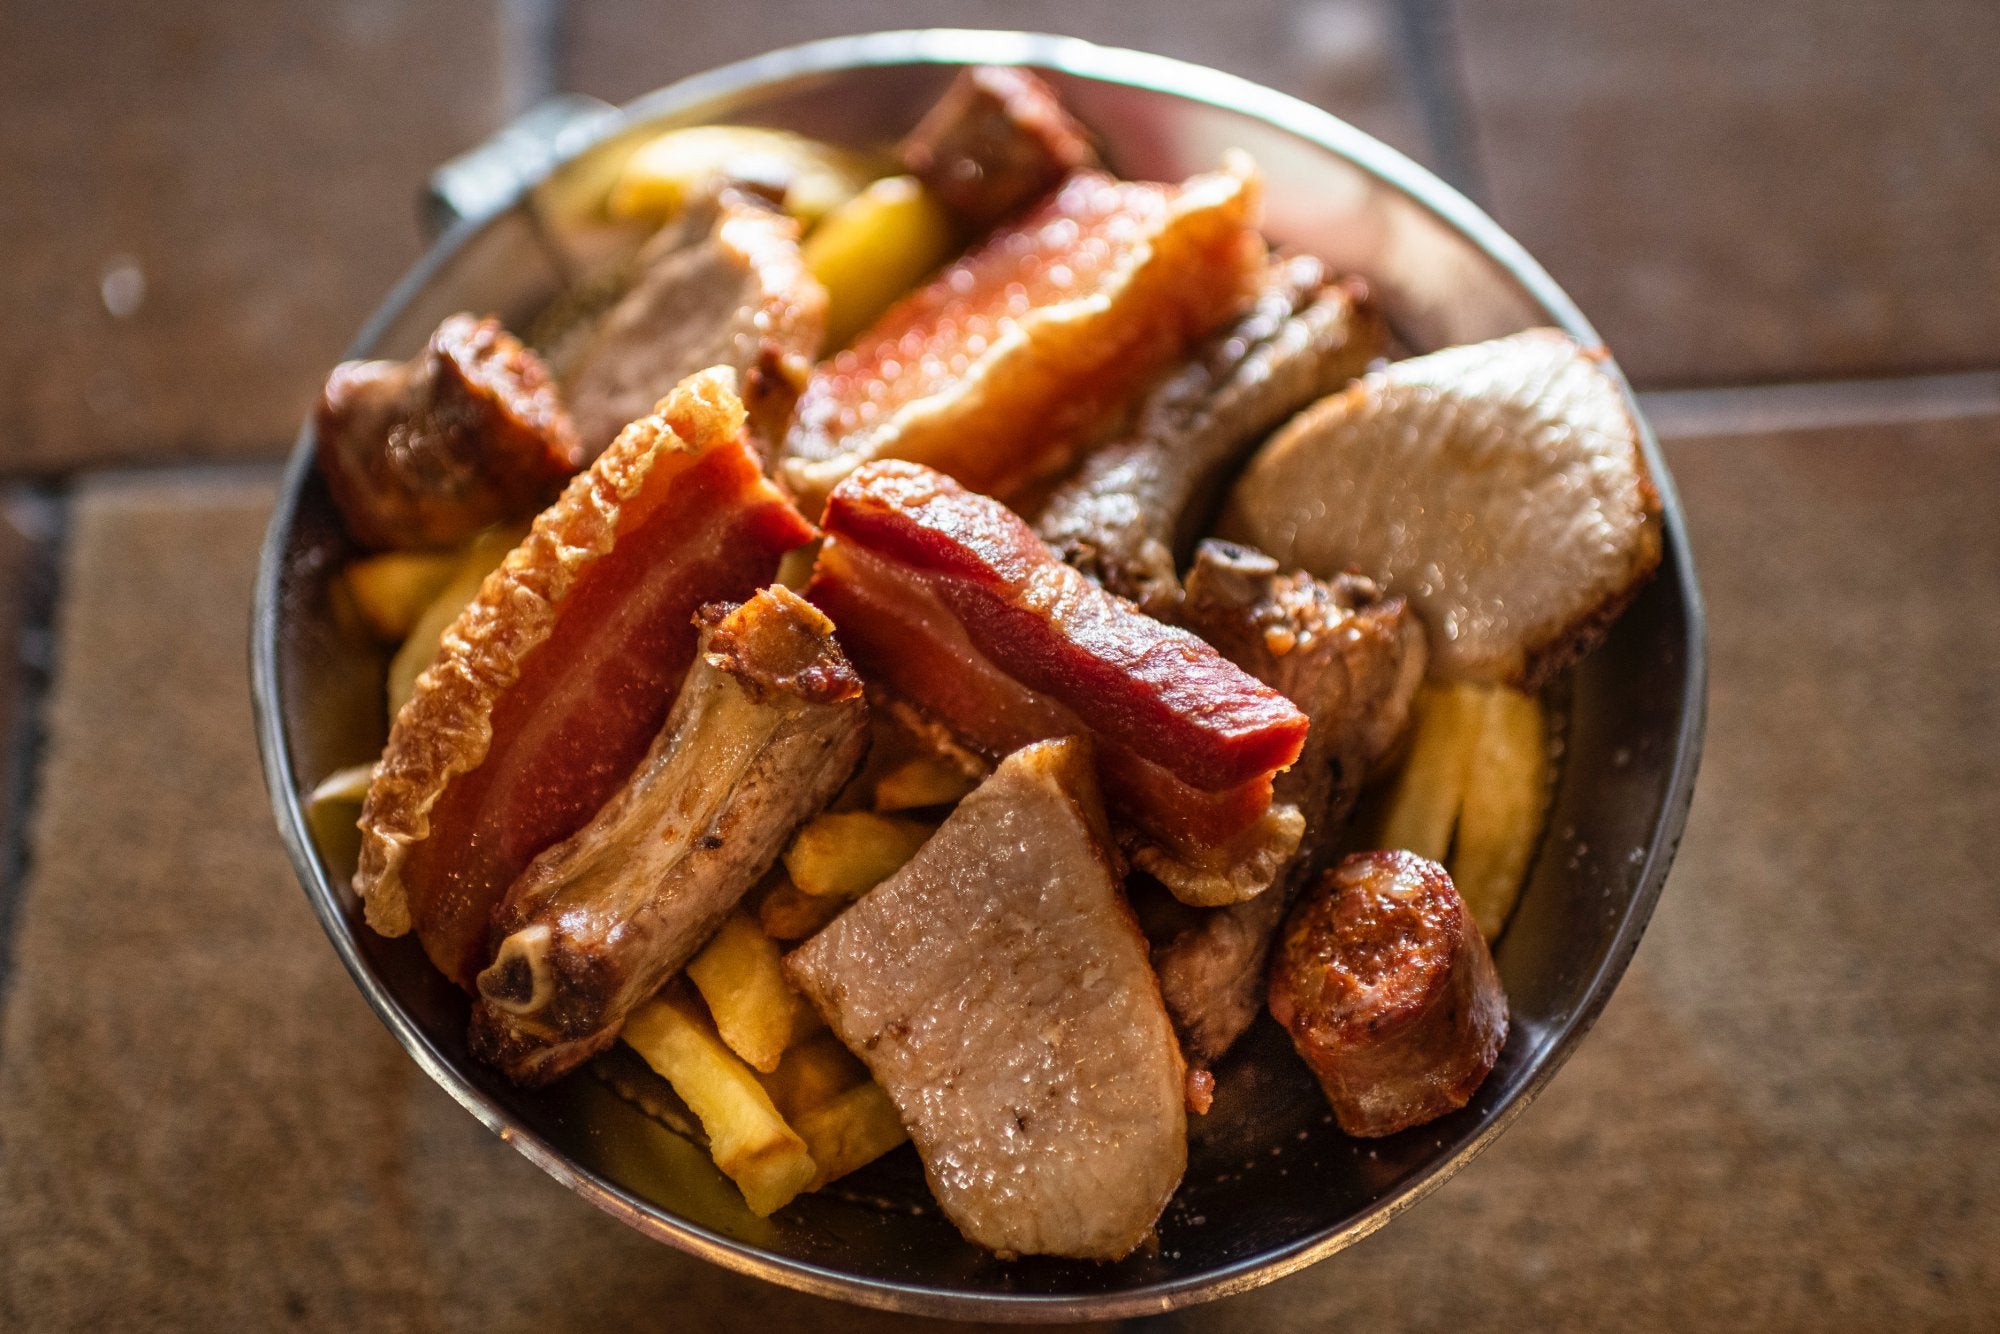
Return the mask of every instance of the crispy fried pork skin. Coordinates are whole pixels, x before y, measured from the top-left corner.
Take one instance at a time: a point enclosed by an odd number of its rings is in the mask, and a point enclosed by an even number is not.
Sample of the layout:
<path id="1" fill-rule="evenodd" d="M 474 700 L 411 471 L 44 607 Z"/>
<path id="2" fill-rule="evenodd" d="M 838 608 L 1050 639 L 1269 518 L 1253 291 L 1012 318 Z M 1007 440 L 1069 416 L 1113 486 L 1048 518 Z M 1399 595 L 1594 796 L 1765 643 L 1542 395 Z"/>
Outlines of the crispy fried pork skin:
<path id="1" fill-rule="evenodd" d="M 533 857 L 578 830 L 627 778 L 657 735 L 696 650 L 693 613 L 707 602 L 745 598 L 770 581 L 781 553 L 811 538 L 813 530 L 761 475 L 727 368 L 690 377 L 571 483 L 443 637 L 440 654 L 398 716 L 362 809 L 362 849 L 354 884 L 375 930 L 391 937 L 415 928 L 434 963 L 464 987 L 487 962 L 492 909 Z"/>
<path id="2" fill-rule="evenodd" d="M 920 178 L 969 234 L 984 231 L 1047 195 L 1074 170 L 1099 165 L 1087 132 L 1067 112 L 1045 81 L 1017 67 L 975 66 L 964 70 L 898 148 L 904 168 Z"/>
<path id="3" fill-rule="evenodd" d="M 1213 516 L 1215 488 L 1265 436 L 1298 410 L 1363 373 L 1387 347 L 1387 332 L 1357 282 L 1333 282 L 1317 257 L 1293 255 L 1272 260 L 1251 310 L 1197 349 L 1192 359 L 1148 392 L 1126 434 L 1093 450 L 1047 502 L 1036 521 L 1037 530 L 1065 559 L 1107 588 L 1161 619 L 1174 619 L 1180 594 L 1178 572 Z"/>
<path id="4" fill-rule="evenodd" d="M 1081 445 L 1102 433 L 1144 385 L 1242 306 L 1263 268 L 1264 243 L 1254 228 L 1259 189 L 1249 160 L 1238 157 L 1227 171 L 1197 176 L 1178 186 L 1118 181 L 1094 170 L 1075 173 L 1055 194 L 887 311 L 873 327 L 813 374 L 785 444 L 780 474 L 810 512 L 842 477 L 870 458 L 897 458 L 926 463 L 983 492 L 1003 497 L 1066 468 Z"/>
<path id="5" fill-rule="evenodd" d="M 692 202 L 649 241 L 638 259 L 638 280 L 597 323 L 581 346 L 560 360 L 563 382 L 584 446 L 593 457 L 628 423 L 650 412 L 656 400 L 687 376 L 710 366 L 727 365 L 737 372 L 753 438 L 767 459 L 785 433 L 796 400 L 811 371 L 825 333 L 826 294 L 801 260 L 797 221 L 743 193 L 727 189 Z"/>
<path id="6" fill-rule="evenodd" d="M 1320 856 L 1344 826 L 1362 783 L 1393 747 L 1407 724 L 1426 661 L 1424 627 L 1402 598 L 1385 598 L 1368 580 L 1346 575 L 1328 583 L 1297 572 L 1285 574 L 1263 553 L 1212 540 L 1201 543 L 1187 581 L 1182 621 L 1241 667 L 1289 697 L 1312 722 L 1298 762 L 1275 778 L 1275 798 L 1296 806 L 1305 816 L 1305 833 L 1276 890 L 1240 904 L 1205 911 L 1157 945 L 1153 956 L 1162 991 L 1191 1061 L 1217 1061 L 1249 1025 L 1263 1001 L 1269 951 L 1291 893 L 1317 872 Z"/>
<path id="7" fill-rule="evenodd" d="M 540 854 L 511 888 L 496 914 L 497 960 L 480 973 L 471 1029 L 472 1051 L 522 1084 L 543 1085 L 612 1042 L 632 1008 L 683 966 L 776 858 L 798 824 L 829 802 L 857 765 L 867 741 L 862 688 L 834 640 L 832 622 L 794 593 L 775 585 L 738 607 L 704 607 L 700 651 L 661 734 L 630 779 L 582 830 Z"/>
<path id="8" fill-rule="evenodd" d="M 450 547 L 497 522 L 525 517 L 545 505 L 584 461 L 575 431 L 541 360 L 493 320 L 459 313 L 439 325 L 424 352 L 407 362 L 371 361 L 341 363 L 331 374 L 315 410 L 316 458 L 347 529 L 358 544 L 373 549 Z"/>
<path id="9" fill-rule="evenodd" d="M 1266 550 L 1280 562 L 1326 577 L 1352 567 L 1412 601 L 1431 630 L 1435 673 L 1449 678 L 1511 681 L 1532 690 L 1596 642 L 1657 566 L 1660 554 L 1659 503 L 1640 450 L 1639 433 L 1601 351 L 1585 350 L 1560 332 L 1543 329 L 1395 363 L 1301 413 L 1257 454 L 1227 500 L 1220 535 Z"/>
<path id="10" fill-rule="evenodd" d="M 1285 924 L 1270 984 L 1270 1009 L 1319 1079 L 1342 1130 L 1353 1136 L 1384 1137 L 1463 1107 L 1492 1069 L 1508 1033 L 1508 1006 L 1485 941 L 1442 867 L 1404 851 L 1353 854 L 1306 891 Z"/>
<path id="11" fill-rule="evenodd" d="M 1011 755 L 961 804 L 912 860 L 786 959 L 787 973 L 893 1099 L 914 1142 L 939 1205 L 969 1240 L 1007 1256 L 1045 1254 L 1110 1260 L 1127 1254 L 1147 1236 L 1186 1168 L 1184 1066 L 1146 958 L 1146 947 L 1119 890 L 1121 869 L 1103 824 L 1085 741 L 1069 739 L 1033 745 Z"/>
<path id="12" fill-rule="evenodd" d="M 1271 775 L 1298 757 L 1307 721 L 1280 693 L 1256 681 L 1195 636 L 1148 618 L 1062 563 L 1010 509 L 920 465 L 884 460 L 864 466 L 836 489 L 823 516 L 828 534 L 808 594 L 842 625 L 843 641 L 866 677 L 913 703 L 974 751 L 994 760 L 1028 742 L 1087 731 L 1098 740 L 1099 774 L 1119 816 L 1149 842 L 1135 857 L 1192 902 L 1234 902 L 1260 892 L 1301 836 L 1299 812 L 1271 805 Z"/>

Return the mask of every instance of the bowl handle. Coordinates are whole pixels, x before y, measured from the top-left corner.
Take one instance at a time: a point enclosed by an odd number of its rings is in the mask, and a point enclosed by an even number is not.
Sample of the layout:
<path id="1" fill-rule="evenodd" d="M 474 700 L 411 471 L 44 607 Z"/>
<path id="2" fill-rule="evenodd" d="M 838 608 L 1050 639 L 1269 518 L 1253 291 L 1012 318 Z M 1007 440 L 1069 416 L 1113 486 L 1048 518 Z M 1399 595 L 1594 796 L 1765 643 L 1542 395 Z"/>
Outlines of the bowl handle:
<path id="1" fill-rule="evenodd" d="M 606 122 L 619 114 L 611 104 L 582 94 L 560 94 L 539 102 L 472 149 L 442 164 L 431 174 L 422 202 L 423 222 L 433 239 L 466 220 L 488 218 L 507 208 L 563 158 L 594 141 Z"/>

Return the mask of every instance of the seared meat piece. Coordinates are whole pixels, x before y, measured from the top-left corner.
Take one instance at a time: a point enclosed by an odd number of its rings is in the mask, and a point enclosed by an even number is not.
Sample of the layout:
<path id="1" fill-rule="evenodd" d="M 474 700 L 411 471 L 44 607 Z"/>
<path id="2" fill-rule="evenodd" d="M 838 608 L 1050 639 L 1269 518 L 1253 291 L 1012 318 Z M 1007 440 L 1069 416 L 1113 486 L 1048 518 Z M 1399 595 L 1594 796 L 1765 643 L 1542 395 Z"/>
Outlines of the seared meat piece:
<path id="1" fill-rule="evenodd" d="M 754 439 L 767 460 L 785 433 L 797 397 L 811 372 L 825 332 L 826 294 L 800 258 L 797 222 L 748 195 L 728 190 L 693 201 L 649 241 L 638 258 L 638 278 L 628 292 L 598 320 L 578 347 L 557 356 L 557 363 L 584 447 L 593 458 L 629 423 L 651 412 L 657 400 L 688 375 L 716 365 L 736 370 Z"/>
<path id="2" fill-rule="evenodd" d="M 1181 589 L 1177 575 L 1197 535 L 1211 525 L 1214 489 L 1266 435 L 1300 408 L 1363 373 L 1388 345 L 1386 329 L 1364 299 L 1359 283 L 1331 283 L 1322 262 L 1311 255 L 1274 259 L 1250 312 L 1200 347 L 1190 361 L 1147 394 L 1129 431 L 1113 443 L 1097 448 L 1047 502 L 1035 523 L 1038 531 L 1066 560 L 1107 588 L 1161 619 L 1174 619 Z"/>
<path id="3" fill-rule="evenodd" d="M 1351 1136 L 1391 1135 L 1464 1106 L 1491 1070 L 1508 1034 L 1508 1006 L 1485 942 L 1442 867 L 1404 851 L 1353 854 L 1308 890 L 1286 923 L 1270 986 L 1270 1009 L 1318 1077 L 1342 1129 Z"/>
<path id="4" fill-rule="evenodd" d="M 342 363 L 330 376 L 315 410 L 316 458 L 351 537 L 370 549 L 450 547 L 497 521 L 523 518 L 544 506 L 584 461 L 575 432 L 540 359 L 491 319 L 456 314 L 443 321 L 424 352 L 407 362 L 370 361 Z"/>
<path id="5" fill-rule="evenodd" d="M 1085 741 L 1067 738 L 1018 750 L 960 805 L 915 857 L 787 959 L 787 972 L 894 1101 L 921 1156 L 937 1202 L 968 1239 L 1008 1257 L 1032 1253 L 1119 1259 L 1145 1239 L 1186 1167 L 1184 1068 L 1137 929 L 1119 891 L 1120 870 L 1103 825 Z"/>
<path id="6" fill-rule="evenodd" d="M 1097 156 L 1086 131 L 1071 118 L 1051 89 L 1037 76 L 1016 67 L 979 66 L 965 69 L 898 148 L 905 168 L 921 179 L 969 233 L 983 231 L 1048 194 L 1073 170 L 1097 165 Z"/>
<path id="7" fill-rule="evenodd" d="M 1053 195 L 890 308 L 867 332 L 813 373 L 786 441 L 781 476 L 810 510 L 852 469 L 874 458 L 900 458 L 927 464 L 984 493 L 1004 497 L 1067 470 L 1080 446 L 1102 435 L 1146 384 L 1243 305 L 1263 268 L 1264 242 L 1253 226 L 1261 190 L 1252 165 L 1238 155 L 1225 171 L 1198 175 L 1179 185 L 1120 181 L 1095 171 L 1077 172 Z"/>
<path id="8" fill-rule="evenodd" d="M 843 642 L 867 679 L 921 708 L 969 749 L 993 761 L 1030 741 L 1087 733 L 1096 737 L 1100 778 L 1116 812 L 1142 842 L 1133 859 L 1192 903 L 1235 902 L 1261 892 L 1297 843 L 1303 825 L 1296 809 L 1271 803 L 1272 775 L 1298 757 L 1308 722 L 1284 696 L 1243 672 L 1194 635 L 1160 624 L 1065 566 L 1008 507 L 919 465 L 884 460 L 859 469 L 834 491 L 823 518 L 827 533 L 808 594 L 842 626 Z"/>
<path id="9" fill-rule="evenodd" d="M 1295 805 L 1305 816 L 1305 834 L 1278 887 L 1245 903 L 1208 910 L 1157 947 L 1153 956 L 1163 993 L 1191 1060 L 1206 1064 L 1219 1058 L 1255 1017 L 1265 989 L 1265 964 L 1288 898 L 1318 869 L 1318 858 L 1343 827 L 1362 783 L 1395 744 L 1406 725 L 1427 659 L 1423 626 L 1402 598 L 1384 598 L 1370 581 L 1347 575 L 1327 583 L 1301 573 L 1280 574 L 1276 562 L 1259 552 L 1211 540 L 1201 544 L 1188 578 L 1182 621 L 1233 661 L 1290 698 L 1312 722 L 1300 759 L 1274 781 L 1274 799 Z"/>
<path id="10" fill-rule="evenodd" d="M 579 830 L 627 779 L 657 736 L 696 651 L 693 613 L 707 602 L 743 599 L 772 580 L 781 553 L 810 539 L 814 532 L 765 478 L 743 432 L 744 413 L 728 371 L 720 368 L 688 379 L 572 482 L 444 635 L 439 653 L 397 718 L 363 806 L 357 888 L 372 928 L 391 937 L 415 929 L 438 968 L 467 989 L 490 958 L 487 933 L 494 907 L 535 855 Z"/>
<path id="11" fill-rule="evenodd" d="M 1228 499 L 1221 535 L 1264 549 L 1281 562 L 1325 577 L 1352 567 L 1412 601 L 1428 623 L 1437 673 L 1450 678 L 1512 681 L 1532 690 L 1595 643 L 1654 569 L 1660 556 L 1659 504 L 1639 447 L 1639 433 L 1601 351 L 1585 350 L 1554 329 L 1532 331 L 1393 364 L 1301 413 L 1256 456 Z"/>
<path id="12" fill-rule="evenodd" d="M 512 887 L 495 915 L 497 959 L 480 974 L 471 1030 L 472 1051 L 520 1083 L 539 1086 L 565 1073 L 614 1040 L 627 1014 L 690 958 L 776 858 L 796 826 L 831 800 L 857 764 L 865 747 L 866 711 L 860 684 L 833 638 L 832 622 L 797 595 L 776 585 L 737 607 L 713 605 L 701 611 L 702 646 L 665 726 L 633 776 L 581 831 L 539 855 Z"/>

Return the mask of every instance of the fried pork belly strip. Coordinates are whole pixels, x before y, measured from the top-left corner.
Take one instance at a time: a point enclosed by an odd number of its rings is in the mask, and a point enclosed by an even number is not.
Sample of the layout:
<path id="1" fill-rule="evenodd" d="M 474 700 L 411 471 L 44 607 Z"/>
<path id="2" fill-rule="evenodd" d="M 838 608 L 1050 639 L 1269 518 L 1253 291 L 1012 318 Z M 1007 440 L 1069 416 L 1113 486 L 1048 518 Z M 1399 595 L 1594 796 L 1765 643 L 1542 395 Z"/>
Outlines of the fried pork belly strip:
<path id="1" fill-rule="evenodd" d="M 704 607 L 700 652 L 659 736 L 633 776 L 582 830 L 538 856 L 511 888 L 496 914 L 497 959 L 480 974 L 470 1036 L 473 1052 L 522 1084 L 543 1085 L 612 1042 L 631 1009 L 686 963 L 776 858 L 797 825 L 832 799 L 866 748 L 866 712 L 861 685 L 834 640 L 832 622 L 798 596 L 776 585 L 737 607 Z"/>
<path id="2" fill-rule="evenodd" d="M 490 913 L 536 854 L 576 832 L 628 777 L 658 733 L 696 649 L 692 614 L 705 603 L 745 598 L 771 580 L 781 553 L 811 538 L 813 530 L 761 475 L 729 371 L 719 369 L 690 377 L 571 483 L 443 637 L 439 655 L 396 720 L 361 813 L 362 844 L 355 885 L 374 930 L 393 937 L 415 928 L 434 963 L 465 988 L 488 961 Z"/>
<path id="3" fill-rule="evenodd" d="M 1191 903 L 1235 902 L 1260 892 L 1296 845 L 1304 824 L 1296 809 L 1271 804 L 1272 774 L 1293 762 L 1305 740 L 1307 719 L 1280 694 L 1243 672 L 1194 635 L 1161 624 L 1095 586 L 1061 561 L 1006 507 L 920 465 L 887 461 L 866 465 L 835 490 L 824 517 L 828 535 L 808 595 L 833 615 L 863 675 L 916 706 L 972 750 L 994 761 L 1029 741 L 1087 733 L 1097 738 L 1099 774 L 1120 818 L 1141 837 L 1135 859 Z"/>
<path id="4" fill-rule="evenodd" d="M 1178 573 L 1197 535 L 1213 517 L 1207 498 L 1257 443 L 1299 409 L 1362 374 L 1387 347 L 1386 327 L 1366 304 L 1360 284 L 1334 282 L 1316 257 L 1293 255 L 1271 262 L 1251 310 L 1198 348 L 1190 361 L 1154 388 L 1141 403 L 1131 428 L 1116 441 L 1094 449 L 1044 506 L 1035 524 L 1040 535 L 1078 569 L 1156 617 L 1173 620 L 1180 595 Z"/>
<path id="5" fill-rule="evenodd" d="M 1261 271 L 1265 247 L 1254 226 L 1259 192 L 1252 165 L 1238 155 L 1229 170 L 1197 176 L 1178 186 L 1119 181 L 1096 171 L 1077 171 L 1055 194 L 887 311 L 872 328 L 812 375 L 786 443 L 779 473 L 809 511 L 851 470 L 870 459 L 897 458 L 926 463 L 983 492 L 1001 496 L 1065 470 L 1082 444 L 1102 433 L 1143 386 L 1242 306 Z"/>
<path id="6" fill-rule="evenodd" d="M 1277 888 L 1245 903 L 1209 910 L 1155 949 L 1154 962 L 1165 998 L 1191 1060 L 1205 1064 L 1218 1060 L 1253 1020 L 1264 999 L 1266 962 L 1289 896 L 1317 870 L 1320 857 L 1341 831 L 1364 780 L 1399 740 L 1428 661 L 1423 626 L 1402 598 L 1386 598 L 1368 580 L 1346 575 L 1328 583 L 1297 572 L 1285 574 L 1264 554 L 1218 541 L 1202 542 L 1188 577 L 1182 620 L 1232 661 L 1285 695 L 1312 721 L 1299 761 L 1274 780 L 1275 798 L 1296 806 L 1305 817 L 1305 833 Z"/>
<path id="7" fill-rule="evenodd" d="M 962 803 L 913 859 L 788 958 L 786 971 L 893 1100 L 918 1150 L 938 1204 L 969 1240 L 1007 1256 L 1046 1254 L 1110 1260 L 1129 1254 L 1148 1234 L 1183 1174 L 1187 1155 L 1183 1063 L 1146 958 L 1146 947 L 1119 890 L 1122 869 L 1104 827 L 1085 741 L 1069 738 L 1020 749 Z"/>

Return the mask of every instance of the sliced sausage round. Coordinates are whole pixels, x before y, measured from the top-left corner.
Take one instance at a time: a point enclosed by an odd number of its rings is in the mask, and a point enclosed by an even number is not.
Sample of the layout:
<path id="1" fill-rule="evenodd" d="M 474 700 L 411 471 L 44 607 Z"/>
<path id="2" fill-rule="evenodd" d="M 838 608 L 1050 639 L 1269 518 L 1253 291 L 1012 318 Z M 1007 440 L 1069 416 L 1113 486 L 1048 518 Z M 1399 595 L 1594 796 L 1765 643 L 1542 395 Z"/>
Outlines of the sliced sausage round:
<path id="1" fill-rule="evenodd" d="M 1343 1131 L 1370 1137 L 1396 1133 L 1464 1106 L 1489 1073 L 1506 1038 L 1508 1007 L 1485 941 L 1442 866 L 1406 852 L 1371 852 L 1351 855 L 1305 891 L 1287 919 L 1272 970 L 1269 1003 L 1272 1014 L 1290 1033 L 1296 1048 L 1318 1077 Z"/>

